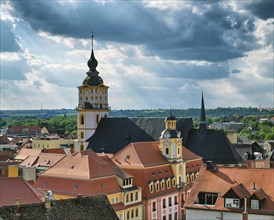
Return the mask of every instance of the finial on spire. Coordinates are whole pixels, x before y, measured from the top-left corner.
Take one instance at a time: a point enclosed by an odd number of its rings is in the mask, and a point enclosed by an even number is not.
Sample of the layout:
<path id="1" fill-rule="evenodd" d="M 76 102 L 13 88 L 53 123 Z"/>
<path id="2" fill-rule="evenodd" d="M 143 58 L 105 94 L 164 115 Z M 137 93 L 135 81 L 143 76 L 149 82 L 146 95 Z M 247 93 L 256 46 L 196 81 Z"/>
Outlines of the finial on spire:
<path id="1" fill-rule="evenodd" d="M 90 59 L 89 59 L 87 64 L 90 69 L 89 73 L 90 72 L 94 71 L 97 72 L 96 69 L 96 68 L 98 64 L 97 60 L 95 58 L 93 48 L 93 37 L 94 39 L 93 31 L 91 31 L 91 45 L 92 47 Z"/>
<path id="2" fill-rule="evenodd" d="M 171 117 L 172 115 L 172 111 L 170 106 L 169 113 Z"/>
<path id="3" fill-rule="evenodd" d="M 92 30 L 91 33 L 91 41 L 92 51 L 93 49 L 93 41 L 94 35 Z"/>

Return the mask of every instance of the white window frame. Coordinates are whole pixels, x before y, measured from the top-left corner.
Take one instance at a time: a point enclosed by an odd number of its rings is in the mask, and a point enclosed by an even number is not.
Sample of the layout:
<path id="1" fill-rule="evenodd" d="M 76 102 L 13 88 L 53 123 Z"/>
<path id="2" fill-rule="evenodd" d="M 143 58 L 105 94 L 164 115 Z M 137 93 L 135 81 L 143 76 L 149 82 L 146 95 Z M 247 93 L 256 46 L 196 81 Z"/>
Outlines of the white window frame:
<path id="1" fill-rule="evenodd" d="M 259 200 L 258 200 L 252 199 L 254 200 L 251 200 L 250 206 L 251 204 L 251 209 L 255 209 L 258 210 L 259 208 Z"/>
<path id="2" fill-rule="evenodd" d="M 240 206 L 240 200 L 236 198 L 225 198 L 225 207 L 232 208 L 239 208 Z"/>

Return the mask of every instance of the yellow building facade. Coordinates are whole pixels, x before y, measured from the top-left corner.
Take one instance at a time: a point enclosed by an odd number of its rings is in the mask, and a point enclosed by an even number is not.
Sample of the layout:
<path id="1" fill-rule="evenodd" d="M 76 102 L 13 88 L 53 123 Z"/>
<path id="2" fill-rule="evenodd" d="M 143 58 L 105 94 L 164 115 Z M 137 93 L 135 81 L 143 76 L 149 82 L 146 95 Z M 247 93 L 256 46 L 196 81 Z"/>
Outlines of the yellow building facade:
<path id="1" fill-rule="evenodd" d="M 47 149 L 62 148 L 62 146 L 70 146 L 74 144 L 74 139 L 67 139 L 60 138 L 56 139 L 33 139 L 32 142 L 32 148 L 35 149 Z"/>

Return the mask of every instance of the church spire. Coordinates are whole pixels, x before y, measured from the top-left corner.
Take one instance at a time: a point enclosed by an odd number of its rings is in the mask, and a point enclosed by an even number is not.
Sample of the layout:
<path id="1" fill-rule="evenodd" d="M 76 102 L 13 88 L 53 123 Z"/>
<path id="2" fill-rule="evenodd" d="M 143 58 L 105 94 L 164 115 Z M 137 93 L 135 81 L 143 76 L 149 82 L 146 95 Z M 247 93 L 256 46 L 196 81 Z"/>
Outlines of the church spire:
<path id="1" fill-rule="evenodd" d="M 94 55 L 93 46 L 93 40 L 94 36 L 92 31 L 91 38 L 91 54 L 90 58 L 87 63 L 88 67 L 89 67 L 89 71 L 87 72 L 87 76 L 84 80 L 82 85 L 87 84 L 91 86 L 97 86 L 101 84 L 103 84 L 103 80 L 98 74 L 100 73 L 96 70 L 97 64 L 98 66 L 98 61 L 96 59 Z"/>
<path id="2" fill-rule="evenodd" d="M 199 128 L 204 130 L 207 129 L 207 124 L 206 119 L 205 108 L 204 104 L 203 91 L 202 93 L 201 107 L 201 111 L 200 116 Z"/>
<path id="3" fill-rule="evenodd" d="M 89 71 L 91 72 L 96 71 L 97 73 L 96 68 L 98 64 L 98 62 L 95 58 L 93 48 L 93 40 L 94 36 L 92 31 L 91 40 L 91 47 L 92 47 L 90 59 L 88 60 L 87 64 L 90 69 Z"/>

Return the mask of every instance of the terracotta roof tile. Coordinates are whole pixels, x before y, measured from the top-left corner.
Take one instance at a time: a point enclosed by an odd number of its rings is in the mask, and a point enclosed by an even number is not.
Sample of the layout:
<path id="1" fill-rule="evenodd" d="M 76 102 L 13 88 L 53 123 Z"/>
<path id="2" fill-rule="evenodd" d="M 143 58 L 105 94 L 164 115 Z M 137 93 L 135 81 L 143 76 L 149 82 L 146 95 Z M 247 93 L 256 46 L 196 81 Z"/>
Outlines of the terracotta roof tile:
<path id="1" fill-rule="evenodd" d="M 215 206 L 199 206 L 195 205 L 196 196 L 197 196 L 199 192 L 207 192 L 218 193 L 221 195 L 225 195 L 229 190 L 233 190 L 241 199 L 245 196 L 251 196 L 254 194 L 259 197 L 257 198 L 262 200 L 265 196 L 265 200 L 259 210 L 248 210 L 248 212 L 259 213 L 265 212 L 267 213 L 273 211 L 274 199 L 274 182 L 270 181 L 274 179 L 274 174 L 273 169 L 268 168 L 268 169 L 263 168 L 261 169 L 241 168 L 233 167 L 219 167 L 217 171 L 214 172 L 207 170 L 205 164 L 201 169 L 198 177 L 191 189 L 191 191 L 185 204 L 186 208 L 208 209 L 229 211 L 229 209 L 224 207 L 224 197 L 220 195 L 217 199 Z M 254 191 L 254 186 L 261 191 Z M 215 183 L 213 188 L 212 183 Z"/>
<path id="2" fill-rule="evenodd" d="M 159 165 L 168 164 L 168 162 L 165 157 L 161 154 L 161 152 L 159 148 L 159 143 L 158 141 L 155 141 L 151 142 L 142 142 L 132 143 L 130 144 L 125 148 L 116 154 L 114 158 L 114 162 L 118 164 L 118 166 L 127 167 L 137 167 L 141 168 Z"/>
<path id="3" fill-rule="evenodd" d="M 51 168 L 44 172 L 42 175 L 55 177 L 72 178 L 88 179 L 100 177 L 103 177 L 116 174 L 115 173 L 111 168 L 103 159 L 96 155 L 97 154 L 90 150 L 86 150 L 88 151 L 83 151 L 75 154 L 71 156 L 66 156 L 60 161 Z"/>
<path id="4" fill-rule="evenodd" d="M 33 186 L 32 186 L 23 179 L 20 177 L 0 177 L 0 206 L 5 206 L 14 205 L 14 198 L 18 198 L 20 202 L 20 204 L 27 204 L 38 203 L 42 201 L 44 201 L 44 194 Z"/>
<path id="5" fill-rule="evenodd" d="M 22 148 L 19 152 L 15 158 L 17 160 L 24 160 L 29 156 L 37 156 L 41 153 L 41 149 L 32 149 Z"/>

